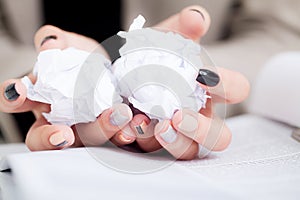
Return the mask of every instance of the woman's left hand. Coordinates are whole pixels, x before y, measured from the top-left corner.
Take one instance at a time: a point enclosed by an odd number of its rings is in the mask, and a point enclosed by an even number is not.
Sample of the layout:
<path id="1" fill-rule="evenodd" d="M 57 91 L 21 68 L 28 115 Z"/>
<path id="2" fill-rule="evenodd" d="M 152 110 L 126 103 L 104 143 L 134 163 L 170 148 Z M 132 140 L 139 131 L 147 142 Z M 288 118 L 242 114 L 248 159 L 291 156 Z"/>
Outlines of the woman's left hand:
<path id="1" fill-rule="evenodd" d="M 219 67 L 215 67 L 220 79 L 219 84 L 214 87 L 209 87 L 200 83 L 200 86 L 208 92 L 211 97 L 207 102 L 205 109 L 201 109 L 199 113 L 190 110 L 184 109 L 176 112 L 171 120 L 162 121 L 157 124 L 144 115 L 140 114 L 135 115 L 130 123 L 131 129 L 137 136 L 136 140 L 138 144 L 144 151 L 149 152 L 158 150 L 162 147 L 177 159 L 189 160 L 195 158 L 199 152 L 199 146 L 203 146 L 206 150 L 217 151 L 224 150 L 229 144 L 231 140 L 231 132 L 222 119 L 218 118 L 213 111 L 216 104 L 233 104 L 242 102 L 248 96 L 250 88 L 249 82 L 242 74 Z M 198 43 L 208 30 L 210 25 L 210 17 L 206 10 L 199 6 L 191 6 L 184 9 L 179 13 L 162 22 L 156 26 L 161 28 L 175 31 L 180 33 Z M 138 134 L 136 127 L 142 128 L 145 134 Z M 171 127 L 176 131 L 169 131 Z"/>

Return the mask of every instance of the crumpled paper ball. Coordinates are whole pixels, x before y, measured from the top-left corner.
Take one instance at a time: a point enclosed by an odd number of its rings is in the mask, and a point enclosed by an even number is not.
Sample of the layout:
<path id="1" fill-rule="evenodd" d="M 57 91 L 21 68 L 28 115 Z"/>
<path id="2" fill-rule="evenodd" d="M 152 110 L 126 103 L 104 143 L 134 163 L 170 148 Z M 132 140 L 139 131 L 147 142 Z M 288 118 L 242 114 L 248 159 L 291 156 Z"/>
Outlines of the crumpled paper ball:
<path id="1" fill-rule="evenodd" d="M 119 32 L 118 35 L 127 40 L 120 50 L 120 57 L 113 63 L 112 70 L 113 74 L 116 79 L 116 87 L 121 96 L 125 97 L 133 106 L 146 114 L 152 119 L 171 119 L 175 111 L 183 108 L 187 108 L 198 112 L 201 108 L 205 107 L 206 101 L 209 97 L 204 89 L 203 90 L 195 80 L 199 74 L 199 70 L 203 65 L 200 56 L 201 50 L 201 46 L 188 39 L 184 38 L 180 34 L 172 32 L 164 32 L 160 30 L 156 30 L 151 28 L 143 28 L 145 20 L 141 15 L 135 19 L 128 32 Z"/>
<path id="2" fill-rule="evenodd" d="M 27 98 L 34 101 L 50 104 L 51 112 L 42 114 L 51 124 L 64 124 L 70 126 L 79 123 L 93 122 L 104 110 L 110 108 L 113 104 L 122 102 L 122 98 L 116 94 L 114 86 L 112 82 L 112 73 L 106 68 L 110 66 L 110 61 L 102 55 L 98 53 L 91 53 L 73 48 L 68 48 L 63 50 L 57 49 L 53 49 L 42 51 L 38 56 L 37 61 L 34 67 L 33 73 L 37 78 L 34 85 L 26 75 L 22 80 L 27 89 Z"/>

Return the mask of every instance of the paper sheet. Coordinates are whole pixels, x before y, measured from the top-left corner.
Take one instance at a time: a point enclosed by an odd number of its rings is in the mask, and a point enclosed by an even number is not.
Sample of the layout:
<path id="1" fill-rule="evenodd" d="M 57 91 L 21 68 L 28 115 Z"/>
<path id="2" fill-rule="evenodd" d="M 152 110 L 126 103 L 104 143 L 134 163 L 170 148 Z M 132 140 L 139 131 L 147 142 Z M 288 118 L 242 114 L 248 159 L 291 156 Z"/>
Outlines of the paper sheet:
<path id="1" fill-rule="evenodd" d="M 200 197 L 206 199 L 235 199 L 234 195 L 229 194 L 221 188 L 215 187 L 211 182 L 200 176 L 195 176 L 191 171 L 176 165 L 172 165 L 167 168 L 151 173 L 136 174 L 120 172 L 103 165 L 94 158 L 90 151 L 107 157 L 113 160 L 126 163 L 132 167 L 142 165 L 146 163 L 159 163 L 159 160 L 151 159 L 126 152 L 101 148 L 89 148 L 90 152 L 83 148 L 79 148 L 60 151 L 48 151 L 16 155 L 9 157 L 8 161 L 13 167 L 14 173 L 17 189 L 24 200 L 51 200 L 56 198 L 77 200 L 86 199 L 92 200 L 101 199 L 118 199 L 129 200 L 139 198 L 147 200 L 158 199 L 167 199 L 180 200 L 185 199 L 198 200 Z"/>
<path id="2" fill-rule="evenodd" d="M 131 153 L 115 149 L 110 149 L 106 147 L 85 149 L 72 149 L 61 151 L 48 151 L 23 154 L 16 154 L 8 157 L 8 163 L 14 171 L 13 178 L 24 199 L 53 199 L 59 194 L 60 198 L 84 199 L 97 199 L 101 198 L 118 199 L 131 199 L 136 196 L 145 199 L 213 199 L 231 199 L 286 200 L 298 200 L 300 193 L 300 144 L 290 137 L 293 128 L 284 124 L 253 115 L 244 115 L 227 120 L 228 124 L 233 133 L 233 140 L 228 149 L 223 152 L 211 154 L 207 159 L 187 161 L 178 161 L 152 173 L 139 174 L 125 173 L 103 164 L 97 158 L 111 164 L 118 163 L 122 166 L 126 165 L 124 169 L 139 169 L 143 167 L 159 165 L 170 161 L 165 157 L 157 158 L 142 154 Z"/>
<path id="3" fill-rule="evenodd" d="M 182 165 L 191 169 L 196 173 L 203 175 L 211 180 L 221 187 L 238 195 L 243 199 L 298 199 L 300 194 L 300 143 L 293 139 L 291 136 L 293 128 L 285 124 L 250 114 L 240 116 L 227 120 L 227 124 L 233 134 L 233 139 L 228 149 L 217 154 L 212 154 L 209 158 L 201 160 L 196 160 L 189 162 L 181 162 Z"/>
<path id="4" fill-rule="evenodd" d="M 114 64 L 113 69 L 113 73 L 117 80 L 120 94 L 128 99 L 135 107 L 144 112 L 151 118 L 162 119 L 171 119 L 175 111 L 183 108 L 187 108 L 198 111 L 204 106 L 208 97 L 203 89 L 199 87 L 196 81 L 199 70 L 203 65 L 200 58 L 201 50 L 200 45 L 196 44 L 192 40 L 186 39 L 176 33 L 170 32 L 164 32 L 148 28 L 143 28 L 145 20 L 141 15 L 135 19 L 128 32 L 119 32 L 118 35 L 126 39 L 126 43 L 120 50 L 121 57 Z"/>
<path id="5" fill-rule="evenodd" d="M 52 124 L 64 124 L 70 126 L 77 123 L 95 121 L 98 116 L 106 109 L 111 107 L 114 103 L 122 101 L 120 97 L 115 93 L 115 89 L 111 81 L 111 72 L 106 68 L 110 66 L 110 61 L 106 59 L 103 55 L 96 53 L 90 53 L 73 48 L 68 48 L 64 50 L 56 49 L 46 50 L 41 52 L 38 57 L 33 73 L 37 78 L 36 84 L 32 84 L 28 77 L 24 77 L 22 80 L 27 88 L 27 97 L 32 100 L 45 103 L 51 105 L 51 113 L 43 113 L 44 117 Z"/>

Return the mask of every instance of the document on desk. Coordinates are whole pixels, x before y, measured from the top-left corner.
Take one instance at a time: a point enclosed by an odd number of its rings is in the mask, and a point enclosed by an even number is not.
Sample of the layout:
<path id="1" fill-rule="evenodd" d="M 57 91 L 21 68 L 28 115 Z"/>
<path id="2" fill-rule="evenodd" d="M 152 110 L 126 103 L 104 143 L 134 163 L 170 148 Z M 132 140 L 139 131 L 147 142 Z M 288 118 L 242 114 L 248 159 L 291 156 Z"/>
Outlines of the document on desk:
<path id="1" fill-rule="evenodd" d="M 233 133 L 233 142 L 226 151 L 219 153 L 212 153 L 209 157 L 200 160 L 171 162 L 168 157 L 159 157 L 127 152 L 123 150 L 108 147 L 71 149 L 60 151 L 49 151 L 19 154 L 14 154 L 7 157 L 6 162 L 2 162 L 2 168 L 11 167 L 13 182 L 23 199 L 29 200 L 62 198 L 73 199 L 134 199 L 138 198 L 147 199 L 232 199 L 296 199 L 300 196 L 300 143 L 291 138 L 292 128 L 286 125 L 253 115 L 244 115 L 228 120 L 228 124 Z M 130 172 L 130 168 L 135 169 L 137 173 Z M 141 169 L 149 169 L 148 172 L 143 173 Z"/>

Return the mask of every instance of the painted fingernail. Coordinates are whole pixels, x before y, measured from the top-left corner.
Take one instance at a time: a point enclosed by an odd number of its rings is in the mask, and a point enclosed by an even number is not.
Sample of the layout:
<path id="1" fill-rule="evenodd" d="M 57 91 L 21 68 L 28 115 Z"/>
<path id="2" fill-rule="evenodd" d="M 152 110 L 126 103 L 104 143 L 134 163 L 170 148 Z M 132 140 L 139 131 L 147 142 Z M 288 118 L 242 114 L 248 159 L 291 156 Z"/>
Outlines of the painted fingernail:
<path id="1" fill-rule="evenodd" d="M 204 14 L 200 11 L 196 9 L 190 9 L 190 11 L 193 11 L 199 13 L 202 17 L 205 22 L 205 19 Z"/>
<path id="2" fill-rule="evenodd" d="M 200 83 L 207 86 L 212 87 L 216 86 L 220 81 L 220 79 L 219 75 L 212 71 L 205 69 L 200 69 L 199 72 L 199 74 L 196 80 Z"/>
<path id="3" fill-rule="evenodd" d="M 141 126 L 137 126 L 135 127 L 138 133 L 138 134 L 143 135 L 144 133 L 144 132 Z"/>
<path id="4" fill-rule="evenodd" d="M 294 130 L 292 134 L 292 139 L 293 137 L 296 141 L 300 142 L 300 129 L 295 129 L 297 130 Z"/>
<path id="5" fill-rule="evenodd" d="M 50 143 L 54 146 L 60 147 L 64 146 L 68 143 L 65 138 L 63 133 L 59 133 L 61 132 L 57 133 L 56 133 L 52 135 L 49 139 Z"/>
<path id="6" fill-rule="evenodd" d="M 118 109 L 117 109 L 113 111 L 110 117 L 110 121 L 112 125 L 117 126 L 125 125 L 125 124 L 129 122 L 130 118 L 128 115 L 126 115 L 122 114 L 120 110 Z"/>
<path id="7" fill-rule="evenodd" d="M 170 144 L 176 141 L 177 137 L 177 133 L 176 132 L 172 127 L 172 126 L 169 125 L 168 129 L 166 129 L 168 130 L 160 134 L 160 136 L 166 143 Z"/>
<path id="8" fill-rule="evenodd" d="M 180 131 L 187 132 L 187 133 L 191 132 L 195 132 L 197 130 L 198 126 L 198 122 L 196 118 L 188 114 L 185 114 L 183 117 L 182 121 L 178 124 L 178 127 Z"/>
<path id="9" fill-rule="evenodd" d="M 199 150 L 198 157 L 202 159 L 203 158 L 207 157 L 210 153 L 211 151 L 204 147 L 205 146 L 199 145 Z"/>
<path id="10" fill-rule="evenodd" d="M 50 36 L 45 37 L 41 43 L 41 45 L 39 46 L 41 46 L 46 42 L 51 39 L 52 39 L 56 40 L 57 38 L 58 37 L 54 35 L 50 35 Z"/>
<path id="11" fill-rule="evenodd" d="M 142 135 L 145 134 L 144 130 L 147 125 L 148 124 L 144 121 L 139 125 L 135 127 L 135 128 L 138 133 L 138 134 Z"/>
<path id="12" fill-rule="evenodd" d="M 5 96 L 7 100 L 12 101 L 16 100 L 20 95 L 16 90 L 15 85 L 15 83 L 11 83 L 13 84 L 8 85 L 5 90 L 4 95 Z"/>

